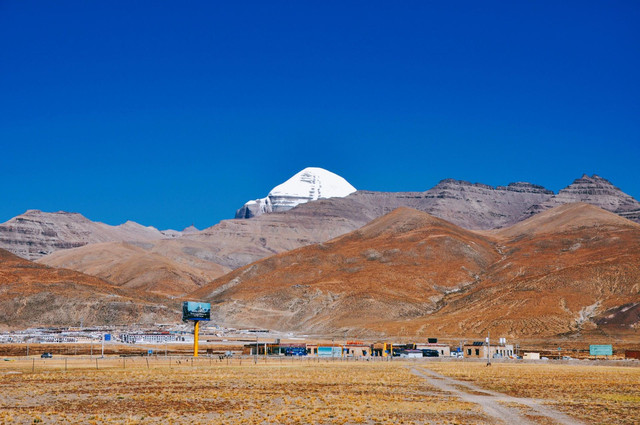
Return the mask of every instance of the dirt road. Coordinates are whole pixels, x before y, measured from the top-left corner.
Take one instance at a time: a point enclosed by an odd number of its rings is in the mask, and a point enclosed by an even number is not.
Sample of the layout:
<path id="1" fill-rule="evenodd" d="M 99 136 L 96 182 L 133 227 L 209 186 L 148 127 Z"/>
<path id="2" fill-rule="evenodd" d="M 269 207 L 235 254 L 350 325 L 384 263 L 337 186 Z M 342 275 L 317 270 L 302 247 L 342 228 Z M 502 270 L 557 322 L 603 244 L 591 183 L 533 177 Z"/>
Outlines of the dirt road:
<path id="1" fill-rule="evenodd" d="M 415 375 L 421 377 L 430 385 L 440 390 L 451 393 L 464 401 L 478 404 L 483 408 L 486 414 L 506 424 L 533 425 L 541 423 L 553 423 L 565 425 L 583 425 L 581 422 L 542 404 L 542 400 L 514 397 L 484 389 L 470 383 L 454 379 L 437 373 L 428 369 L 411 367 L 411 372 Z"/>

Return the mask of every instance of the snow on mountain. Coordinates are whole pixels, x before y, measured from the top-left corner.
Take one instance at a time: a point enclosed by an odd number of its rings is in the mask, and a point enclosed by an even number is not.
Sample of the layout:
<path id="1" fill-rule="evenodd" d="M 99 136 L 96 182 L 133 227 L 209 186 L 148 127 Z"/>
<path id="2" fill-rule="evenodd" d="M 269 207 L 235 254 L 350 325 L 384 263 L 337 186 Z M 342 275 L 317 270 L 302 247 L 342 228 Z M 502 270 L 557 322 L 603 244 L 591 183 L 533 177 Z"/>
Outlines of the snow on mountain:
<path id="1" fill-rule="evenodd" d="M 290 210 L 300 204 L 319 199 L 338 197 L 344 197 L 356 191 L 356 189 L 343 178 L 336 174 L 321 168 L 313 167 L 307 167 L 283 183 L 273 188 L 269 193 L 267 197 L 247 202 L 243 207 L 236 212 L 236 218 L 249 218 L 266 213 Z"/>

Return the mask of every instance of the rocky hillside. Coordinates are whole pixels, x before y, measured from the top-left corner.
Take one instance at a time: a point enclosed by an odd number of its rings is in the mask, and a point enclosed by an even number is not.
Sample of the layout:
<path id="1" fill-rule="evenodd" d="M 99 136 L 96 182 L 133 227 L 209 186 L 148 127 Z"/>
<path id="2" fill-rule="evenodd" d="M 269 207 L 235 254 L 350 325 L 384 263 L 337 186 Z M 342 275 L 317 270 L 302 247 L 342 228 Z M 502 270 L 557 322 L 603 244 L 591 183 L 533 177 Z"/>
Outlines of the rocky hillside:
<path id="1" fill-rule="evenodd" d="M 0 317 L 0 326 L 66 326 L 83 324 L 90 325 L 143 323 L 150 324 L 169 320 L 174 321 L 181 316 L 179 310 L 165 299 L 133 290 L 126 290 L 112 285 L 101 279 L 70 270 L 54 268 L 28 261 L 0 248 Z"/>
<path id="2" fill-rule="evenodd" d="M 638 322 L 620 324 L 621 318 L 638 300 L 640 276 L 640 225 L 598 208 L 584 204 L 571 204 L 547 211 L 524 222 L 497 232 L 474 232 L 416 210 L 399 209 L 355 231 L 327 242 L 301 248 L 262 260 L 221 277 L 190 296 L 210 300 L 217 322 L 236 326 L 257 326 L 327 335 L 410 336 L 446 335 L 450 337 L 476 337 L 490 332 L 504 336 L 547 336 L 597 331 L 613 332 L 622 328 L 637 332 Z"/>
<path id="3" fill-rule="evenodd" d="M 585 174 L 581 178 L 577 179 L 571 184 L 547 200 L 528 209 L 522 219 L 550 208 L 569 203 L 582 202 L 597 206 L 631 220 L 640 223 L 640 203 L 632 197 L 623 192 L 607 180 L 597 175 L 594 175 L 590 177 Z"/>
<path id="4" fill-rule="evenodd" d="M 112 226 L 102 223 L 92 221 L 78 213 L 59 212 L 51 213 L 34 210 L 29 210 L 23 214 L 19 215 L 0 225 L 0 248 L 5 249 L 23 258 L 33 260 L 59 250 L 72 248 L 94 243 L 114 241 L 130 241 L 151 240 L 178 236 L 180 232 L 168 232 L 164 233 L 152 227 L 146 227 L 134 222 L 130 221 L 118 226 Z"/>
<path id="5" fill-rule="evenodd" d="M 114 285 L 125 288 L 137 289 L 160 295 L 176 297 L 195 290 L 210 281 L 230 271 L 230 269 L 222 266 L 213 261 L 213 246 L 195 241 L 178 239 L 164 240 L 128 243 L 122 242 L 112 242 L 86 245 L 78 248 L 62 250 L 41 258 L 37 262 L 51 266 L 68 268 L 101 278 Z"/>

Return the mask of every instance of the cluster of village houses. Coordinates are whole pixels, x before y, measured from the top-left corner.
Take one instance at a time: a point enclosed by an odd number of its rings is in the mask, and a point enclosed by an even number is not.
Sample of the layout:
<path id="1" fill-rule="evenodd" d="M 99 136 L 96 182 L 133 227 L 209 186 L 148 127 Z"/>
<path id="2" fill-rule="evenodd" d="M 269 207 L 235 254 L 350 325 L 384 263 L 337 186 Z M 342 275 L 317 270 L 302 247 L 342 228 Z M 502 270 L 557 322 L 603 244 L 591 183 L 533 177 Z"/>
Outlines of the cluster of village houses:
<path id="1" fill-rule="evenodd" d="M 395 344 L 380 342 L 371 344 L 358 341 L 348 341 L 343 344 L 329 344 L 325 345 L 304 343 L 261 343 L 257 342 L 244 345 L 243 355 L 274 355 L 297 356 L 330 357 L 351 357 L 358 358 L 381 357 L 455 357 L 478 358 L 515 358 L 516 354 L 512 344 L 507 344 L 503 339 L 498 345 L 491 345 L 484 342 L 477 342 L 465 343 L 453 349 L 447 344 L 438 343 L 436 339 L 431 339 L 426 343 L 415 343 Z"/>

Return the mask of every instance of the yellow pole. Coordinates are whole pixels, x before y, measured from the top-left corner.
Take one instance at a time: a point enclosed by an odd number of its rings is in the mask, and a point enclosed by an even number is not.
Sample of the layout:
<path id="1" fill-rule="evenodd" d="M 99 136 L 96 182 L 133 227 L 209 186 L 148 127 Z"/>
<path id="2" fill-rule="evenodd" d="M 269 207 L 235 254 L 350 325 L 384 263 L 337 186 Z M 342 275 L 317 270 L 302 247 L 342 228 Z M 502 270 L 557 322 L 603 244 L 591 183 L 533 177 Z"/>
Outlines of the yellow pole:
<path id="1" fill-rule="evenodd" d="M 198 358 L 198 347 L 199 327 L 199 321 L 197 320 L 195 321 L 194 322 L 194 352 L 193 356 Z"/>

